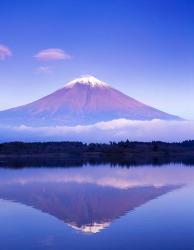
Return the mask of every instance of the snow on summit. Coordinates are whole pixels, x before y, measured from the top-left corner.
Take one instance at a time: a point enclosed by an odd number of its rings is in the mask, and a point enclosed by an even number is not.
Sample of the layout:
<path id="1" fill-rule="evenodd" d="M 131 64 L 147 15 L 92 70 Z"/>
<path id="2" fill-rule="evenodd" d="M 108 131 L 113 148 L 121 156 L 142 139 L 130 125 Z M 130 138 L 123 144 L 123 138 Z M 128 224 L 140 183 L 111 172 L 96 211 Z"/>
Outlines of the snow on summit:
<path id="1" fill-rule="evenodd" d="M 77 84 L 89 85 L 91 87 L 110 87 L 110 85 L 102 81 L 101 81 L 95 77 L 90 75 L 84 75 L 77 78 L 72 81 L 71 81 L 64 86 L 67 87 L 72 87 L 76 85 Z"/>

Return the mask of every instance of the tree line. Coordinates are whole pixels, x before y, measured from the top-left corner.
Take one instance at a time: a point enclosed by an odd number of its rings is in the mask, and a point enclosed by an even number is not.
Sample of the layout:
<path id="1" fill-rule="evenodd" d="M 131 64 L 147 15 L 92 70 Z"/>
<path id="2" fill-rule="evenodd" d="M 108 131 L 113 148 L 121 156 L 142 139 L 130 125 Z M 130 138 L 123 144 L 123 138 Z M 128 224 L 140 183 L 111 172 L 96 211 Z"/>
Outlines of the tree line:
<path id="1" fill-rule="evenodd" d="M 147 142 L 139 142 L 126 140 L 126 141 L 115 142 L 105 143 L 93 143 L 71 142 L 36 142 L 28 143 L 24 142 L 20 142 L 0 143 L 0 154 L 70 154 L 74 155 L 79 154 L 128 154 L 162 153 L 166 154 L 179 153 L 183 153 L 188 152 L 194 154 L 194 140 L 179 142 L 181 143 L 168 143 L 159 141 Z"/>

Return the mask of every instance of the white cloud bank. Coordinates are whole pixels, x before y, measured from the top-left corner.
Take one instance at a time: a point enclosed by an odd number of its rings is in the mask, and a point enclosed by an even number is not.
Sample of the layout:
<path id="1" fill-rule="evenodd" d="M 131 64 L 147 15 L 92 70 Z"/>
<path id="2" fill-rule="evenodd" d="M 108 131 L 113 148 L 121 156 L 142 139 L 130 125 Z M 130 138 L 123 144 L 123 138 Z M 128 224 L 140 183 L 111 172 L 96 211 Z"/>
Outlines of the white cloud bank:
<path id="1" fill-rule="evenodd" d="M 128 139 L 138 141 L 148 141 L 159 140 L 169 142 L 177 142 L 190 139 L 194 139 L 194 121 L 165 121 L 161 120 L 143 121 L 135 121 L 122 119 L 105 122 L 100 122 L 93 125 L 81 126 L 82 125 L 70 127 L 68 126 L 44 127 L 36 127 L 38 128 L 28 127 L 23 125 L 18 127 L 0 127 L 0 141 L 42 141 L 55 141 L 68 140 L 72 141 L 95 142 L 104 142 L 124 140 Z"/>
<path id="2" fill-rule="evenodd" d="M 7 46 L 0 44 L 0 60 L 4 60 L 9 57 L 12 56 L 12 52 L 11 51 Z"/>
<path id="3" fill-rule="evenodd" d="M 58 48 L 50 48 L 48 49 L 43 50 L 39 51 L 36 55 L 33 56 L 37 59 L 41 61 L 53 61 L 64 60 L 68 60 L 72 58 L 71 55 L 70 55 L 63 50 Z"/>

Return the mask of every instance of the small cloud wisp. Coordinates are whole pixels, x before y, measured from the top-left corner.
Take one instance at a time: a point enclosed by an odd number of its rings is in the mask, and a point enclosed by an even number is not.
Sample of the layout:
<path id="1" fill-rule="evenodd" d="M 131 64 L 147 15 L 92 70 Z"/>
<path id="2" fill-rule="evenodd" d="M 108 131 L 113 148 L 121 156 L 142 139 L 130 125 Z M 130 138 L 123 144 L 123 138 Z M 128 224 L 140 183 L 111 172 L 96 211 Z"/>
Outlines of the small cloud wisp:
<path id="1" fill-rule="evenodd" d="M 53 73 L 52 68 L 48 66 L 41 66 L 36 69 L 36 73 L 50 74 Z"/>

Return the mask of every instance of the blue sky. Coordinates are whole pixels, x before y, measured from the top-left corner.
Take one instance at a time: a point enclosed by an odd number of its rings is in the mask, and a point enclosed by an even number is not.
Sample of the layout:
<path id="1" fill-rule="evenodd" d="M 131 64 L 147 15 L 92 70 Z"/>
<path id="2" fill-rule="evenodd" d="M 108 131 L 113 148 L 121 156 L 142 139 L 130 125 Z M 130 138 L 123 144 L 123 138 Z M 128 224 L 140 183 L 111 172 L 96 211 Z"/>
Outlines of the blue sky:
<path id="1" fill-rule="evenodd" d="M 137 0 L 133 1 L 125 0 L 50 0 L 43 1 L 33 0 L 1 0 L 0 7 L 0 47 L 0 69 L 0 110 L 30 102 L 43 96 L 63 86 L 67 81 L 84 74 L 91 74 L 102 80 L 107 82 L 129 95 L 137 99 L 162 110 L 190 119 L 194 119 L 193 109 L 194 105 L 194 15 L 194 0 L 156 0 Z M 63 50 L 63 58 L 50 58 L 45 59 L 37 56 L 41 52 L 53 48 Z M 10 54 L 5 54 L 3 58 L 1 53 L 5 53 L 5 48 L 9 49 Z"/>

